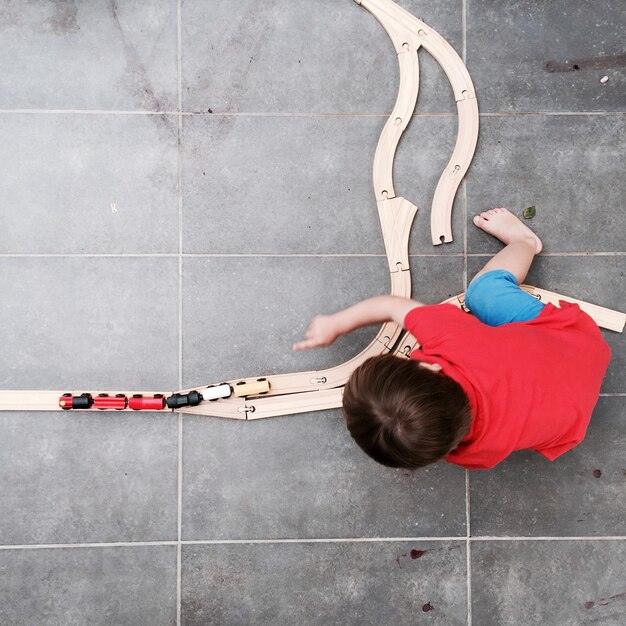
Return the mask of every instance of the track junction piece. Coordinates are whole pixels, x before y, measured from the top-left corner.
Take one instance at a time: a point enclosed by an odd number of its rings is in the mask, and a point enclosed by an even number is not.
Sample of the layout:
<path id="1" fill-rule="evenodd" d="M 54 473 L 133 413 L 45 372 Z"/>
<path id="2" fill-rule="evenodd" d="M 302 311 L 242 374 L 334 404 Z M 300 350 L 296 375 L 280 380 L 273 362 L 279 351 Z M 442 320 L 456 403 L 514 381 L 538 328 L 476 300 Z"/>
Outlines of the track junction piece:
<path id="1" fill-rule="evenodd" d="M 389 35 L 398 58 L 400 73 L 399 91 L 395 105 L 381 133 L 375 152 L 373 168 L 374 191 L 389 265 L 392 295 L 409 298 L 411 293 L 408 245 L 410 231 L 417 207 L 406 199 L 395 195 L 393 183 L 393 163 L 400 137 L 408 125 L 416 105 L 419 86 L 419 64 L 417 52 L 420 47 L 426 49 L 442 67 L 452 87 L 458 114 L 457 140 L 452 155 L 437 184 L 431 207 L 431 235 L 433 246 L 452 241 L 451 218 L 453 202 L 459 186 L 468 169 L 476 148 L 479 124 L 478 106 L 472 81 L 462 60 L 449 43 L 429 26 L 390 0 L 355 0 L 377 19 Z M 76 397 L 77 410 L 173 410 L 186 413 L 235 419 L 257 419 L 341 407 L 343 388 L 354 369 L 370 357 L 389 352 L 406 359 L 417 345 L 416 339 L 392 321 L 382 326 L 373 340 L 363 351 L 345 363 L 323 370 L 292 373 L 230 381 L 214 385 L 169 392 L 0 391 L 0 410 L 68 410 L 67 399 Z M 523 284 L 523 288 L 543 301 L 558 305 L 559 299 L 576 303 L 602 327 L 621 332 L 626 320 L 625 314 Z M 464 308 L 464 293 L 444 301 Z M 214 398 L 217 387 L 230 388 L 228 397 Z M 194 405 L 180 406 L 185 398 L 195 398 Z"/>

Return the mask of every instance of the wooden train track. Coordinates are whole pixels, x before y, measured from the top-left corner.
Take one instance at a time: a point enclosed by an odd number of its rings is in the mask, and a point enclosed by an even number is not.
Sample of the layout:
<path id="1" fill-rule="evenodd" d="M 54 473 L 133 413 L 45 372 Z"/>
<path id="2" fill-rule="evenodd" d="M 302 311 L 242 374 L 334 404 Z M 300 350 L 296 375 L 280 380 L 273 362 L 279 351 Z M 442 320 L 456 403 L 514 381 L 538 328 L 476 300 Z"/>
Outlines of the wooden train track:
<path id="1" fill-rule="evenodd" d="M 461 58 L 447 41 L 429 26 L 390 0 L 355 0 L 378 20 L 389 36 L 396 52 L 400 71 L 400 85 L 395 105 L 382 130 L 375 152 L 373 166 L 373 185 L 390 273 L 390 294 L 410 298 L 411 288 L 408 249 L 409 235 L 417 207 L 407 199 L 395 195 L 393 180 L 393 165 L 398 144 L 411 119 L 416 106 L 419 88 L 419 69 L 418 50 L 423 47 L 440 64 L 452 87 L 458 114 L 458 131 L 453 153 L 437 184 L 431 207 L 431 235 L 433 246 L 452 241 L 451 218 L 453 202 L 459 186 L 469 167 L 475 151 L 479 127 L 478 105 L 472 80 Z M 172 392 L 101 391 L 87 392 L 83 390 L 45 391 L 0 391 L 0 410 L 52 411 L 57 410 L 110 410 L 133 411 L 133 406 L 146 406 L 145 410 L 172 410 L 201 415 L 248 420 L 340 407 L 344 386 L 354 369 L 370 357 L 388 352 L 405 359 L 417 345 L 415 338 L 395 323 L 387 322 L 380 329 L 370 344 L 349 361 L 328 369 L 247 378 Z M 524 285 L 525 289 L 543 301 L 558 305 L 559 299 L 577 303 L 602 327 L 622 332 L 626 318 L 624 314 L 555 293 Z M 445 301 L 463 308 L 464 293 Z M 215 387 L 223 386 L 224 397 L 214 398 Z M 189 400 L 187 407 L 178 405 Z"/>

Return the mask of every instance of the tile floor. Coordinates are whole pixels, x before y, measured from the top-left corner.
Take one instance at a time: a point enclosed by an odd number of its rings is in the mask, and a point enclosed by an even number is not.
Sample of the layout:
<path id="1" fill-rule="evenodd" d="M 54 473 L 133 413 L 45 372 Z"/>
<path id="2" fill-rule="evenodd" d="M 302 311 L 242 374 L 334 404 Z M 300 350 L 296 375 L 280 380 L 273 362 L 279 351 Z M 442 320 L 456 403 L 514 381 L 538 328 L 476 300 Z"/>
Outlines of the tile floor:
<path id="1" fill-rule="evenodd" d="M 371 165 L 377 137 L 396 98 L 398 68 L 386 33 L 369 13 L 349 0 L 143 0 L 6 0 L 0 8 L 0 329 L 0 384 L 2 388 L 180 388 L 239 376 L 323 367 L 346 360 L 367 344 L 372 332 L 365 329 L 323 351 L 294 354 L 290 349 L 313 315 L 388 290 L 386 264 L 371 188 Z M 624 624 L 626 616 L 626 335 L 604 333 L 615 354 L 585 442 L 553 464 L 534 453 L 517 453 L 492 471 L 470 473 L 443 463 L 415 473 L 380 468 L 353 446 L 337 410 L 247 423 L 171 415 L 1 413 L 0 418 L 0 619 L 1 625 L 414 624 Z M 399 3 L 438 30 L 466 59 L 480 100 L 481 132 L 475 160 L 454 204 L 454 243 L 434 248 L 429 243 L 429 203 L 454 141 L 456 121 L 449 83 L 435 62 L 421 51 L 421 92 L 417 113 L 401 142 L 396 161 L 396 191 L 420 206 L 410 243 L 415 295 L 432 303 L 459 291 L 497 246 L 469 222 L 473 212 L 491 206 L 538 207 L 533 225 L 546 243 L 528 282 L 626 312 L 626 185 L 622 168 L 626 136 L 625 6 L 622 0 L 591 3 L 580 0 L 403 0 Z M 551 68 L 578 65 L 579 71 L 546 71 Z"/>

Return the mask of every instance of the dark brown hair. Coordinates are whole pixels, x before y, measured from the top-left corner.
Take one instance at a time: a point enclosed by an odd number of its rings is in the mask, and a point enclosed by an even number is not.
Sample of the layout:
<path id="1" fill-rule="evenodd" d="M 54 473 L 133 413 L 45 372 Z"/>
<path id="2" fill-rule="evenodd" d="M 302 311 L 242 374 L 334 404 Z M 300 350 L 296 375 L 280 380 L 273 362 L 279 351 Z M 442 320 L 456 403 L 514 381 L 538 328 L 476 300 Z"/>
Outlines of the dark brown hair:
<path id="1" fill-rule="evenodd" d="M 469 430 L 471 419 L 471 411 L 467 397 L 459 384 L 448 376 L 420 366 L 418 361 L 387 355 L 371 357 L 354 371 L 344 389 L 343 406 L 348 429 L 359 446 L 370 456 L 381 464 L 392 467 L 418 468 L 439 460 L 458 445 Z"/>

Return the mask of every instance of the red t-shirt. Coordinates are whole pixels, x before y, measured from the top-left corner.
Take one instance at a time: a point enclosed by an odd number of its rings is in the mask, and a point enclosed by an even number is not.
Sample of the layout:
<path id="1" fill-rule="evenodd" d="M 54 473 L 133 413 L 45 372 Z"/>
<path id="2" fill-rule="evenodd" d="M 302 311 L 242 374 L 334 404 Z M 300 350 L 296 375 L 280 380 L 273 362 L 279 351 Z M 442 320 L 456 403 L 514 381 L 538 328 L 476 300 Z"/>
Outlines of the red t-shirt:
<path id="1" fill-rule="evenodd" d="M 417 307 L 407 314 L 404 325 L 422 345 L 411 353 L 411 358 L 429 363 L 440 363 L 443 372 L 461 385 L 469 399 L 473 418 L 469 433 L 459 445 L 446 456 L 446 460 L 469 469 L 492 468 L 515 450 L 532 449 L 553 460 L 583 440 L 610 358 L 611 352 L 594 321 L 575 304 L 560 301 L 560 309 L 548 303 L 535 320 L 492 327 L 481 322 L 475 317 L 450 304 Z"/>

